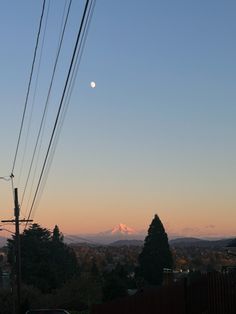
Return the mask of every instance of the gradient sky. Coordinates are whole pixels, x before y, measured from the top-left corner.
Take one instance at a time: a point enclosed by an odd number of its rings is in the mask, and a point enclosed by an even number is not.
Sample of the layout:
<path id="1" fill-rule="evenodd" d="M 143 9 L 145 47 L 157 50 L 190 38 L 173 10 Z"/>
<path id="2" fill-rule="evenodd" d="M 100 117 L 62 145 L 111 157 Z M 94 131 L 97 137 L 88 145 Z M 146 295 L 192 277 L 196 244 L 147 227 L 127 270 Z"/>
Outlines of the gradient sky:
<path id="1" fill-rule="evenodd" d="M 236 205 L 236 147 L 235 143 L 236 125 L 236 88 L 236 2 L 232 0 L 200 0 L 196 1 L 182 0 L 97 0 L 75 86 L 43 195 L 34 214 L 34 221 L 51 229 L 56 223 L 64 233 L 79 233 L 103 231 L 121 222 L 137 229 L 147 229 L 155 213 L 159 214 L 168 232 L 189 235 L 236 235 Z M 0 176 L 10 175 L 32 59 L 42 2 L 27 0 L 1 1 L 0 20 L 0 36 L 1 40 L 0 59 L 0 133 L 1 153 Z M 57 45 L 64 0 L 51 0 L 38 86 L 36 93 L 32 126 L 39 124 L 39 114 L 44 101 Z M 54 114 L 65 78 L 65 72 L 75 39 L 75 34 L 81 15 L 83 1 L 74 1 L 62 59 L 53 91 L 47 127 L 44 136 L 47 143 Z M 0 180 L 0 204 L 1 220 L 13 217 L 13 203 L 10 183 Z M 21 172 L 20 156 L 15 173 L 15 180 L 21 196 L 26 170 L 31 156 L 30 147 L 34 140 L 35 131 L 32 127 L 24 165 Z M 96 89 L 90 87 L 90 81 L 96 81 Z M 23 140 L 20 149 L 21 156 L 24 146 Z M 26 209 L 22 207 L 22 215 Z"/>

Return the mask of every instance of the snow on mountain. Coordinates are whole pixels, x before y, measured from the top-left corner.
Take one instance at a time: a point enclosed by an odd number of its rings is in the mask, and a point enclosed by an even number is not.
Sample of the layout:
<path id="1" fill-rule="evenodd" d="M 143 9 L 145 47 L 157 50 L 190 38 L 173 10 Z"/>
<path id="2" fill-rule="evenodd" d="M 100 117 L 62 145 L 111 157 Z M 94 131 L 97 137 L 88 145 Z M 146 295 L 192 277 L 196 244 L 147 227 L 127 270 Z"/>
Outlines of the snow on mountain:
<path id="1" fill-rule="evenodd" d="M 113 235 L 117 234 L 130 235 L 138 233 L 133 229 L 129 227 L 124 224 L 120 223 L 111 230 L 111 234 Z"/>
<path id="2" fill-rule="evenodd" d="M 84 242 L 95 243 L 108 244 L 115 241 L 122 240 L 143 240 L 144 236 L 143 232 L 138 232 L 134 229 L 122 223 L 120 223 L 113 228 L 109 230 L 101 232 L 94 234 L 85 234 L 74 236 L 73 237 L 73 242 Z M 67 242 L 72 242 L 72 240 L 70 240 L 67 236 Z M 72 236 L 69 237 L 72 238 Z"/>

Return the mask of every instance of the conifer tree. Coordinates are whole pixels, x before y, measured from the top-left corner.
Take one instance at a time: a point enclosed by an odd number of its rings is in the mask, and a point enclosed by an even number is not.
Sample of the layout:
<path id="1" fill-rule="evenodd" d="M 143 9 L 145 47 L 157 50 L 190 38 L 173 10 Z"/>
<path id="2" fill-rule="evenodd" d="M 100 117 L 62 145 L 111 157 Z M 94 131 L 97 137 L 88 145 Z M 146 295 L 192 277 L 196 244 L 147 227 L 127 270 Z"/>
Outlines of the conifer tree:
<path id="1" fill-rule="evenodd" d="M 57 225 L 55 227 L 52 234 L 48 229 L 44 228 L 37 224 L 33 224 L 21 234 L 21 245 L 22 283 L 34 286 L 46 294 L 54 289 L 61 287 L 66 281 L 68 281 L 78 273 L 78 265 L 76 256 L 73 250 L 63 242 L 63 236 Z M 14 236 L 13 239 L 8 239 L 8 260 L 13 270 L 15 265 L 14 255 L 15 238 Z"/>
<path id="2" fill-rule="evenodd" d="M 62 233 L 60 231 L 58 226 L 56 224 L 53 230 L 52 237 L 52 241 L 56 242 L 57 243 L 63 243 L 64 238 Z"/>
<path id="3" fill-rule="evenodd" d="M 139 256 L 139 264 L 140 266 L 138 272 L 141 277 L 149 284 L 154 285 L 158 285 L 162 284 L 163 278 L 163 269 L 166 268 L 172 269 L 173 264 L 171 252 L 169 247 L 168 238 L 163 225 L 157 214 L 152 221 L 148 230 L 148 235 L 146 236 L 143 249 Z"/>

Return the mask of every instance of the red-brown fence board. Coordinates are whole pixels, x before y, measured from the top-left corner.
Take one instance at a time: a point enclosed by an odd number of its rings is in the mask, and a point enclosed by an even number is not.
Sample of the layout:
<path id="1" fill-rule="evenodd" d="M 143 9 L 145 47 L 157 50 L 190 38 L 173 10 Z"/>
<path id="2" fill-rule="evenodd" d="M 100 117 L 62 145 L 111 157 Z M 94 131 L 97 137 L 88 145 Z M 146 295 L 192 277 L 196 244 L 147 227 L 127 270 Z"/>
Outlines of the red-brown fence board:
<path id="1" fill-rule="evenodd" d="M 93 306 L 91 314 L 165 314 L 236 314 L 236 279 L 234 275 L 218 273 L 208 273 L 200 276 L 192 282 L 182 281 L 178 283 L 174 283 L 170 285 L 157 288 L 150 288 L 139 292 L 133 296 L 128 297 Z"/>

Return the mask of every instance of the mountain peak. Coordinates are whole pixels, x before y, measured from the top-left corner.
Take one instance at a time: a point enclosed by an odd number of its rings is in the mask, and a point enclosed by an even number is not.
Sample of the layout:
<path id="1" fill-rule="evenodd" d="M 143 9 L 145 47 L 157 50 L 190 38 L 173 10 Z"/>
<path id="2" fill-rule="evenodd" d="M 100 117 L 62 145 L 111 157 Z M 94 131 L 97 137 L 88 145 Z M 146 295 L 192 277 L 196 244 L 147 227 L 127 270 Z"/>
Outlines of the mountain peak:
<path id="1" fill-rule="evenodd" d="M 136 231 L 133 229 L 129 227 L 122 223 L 119 224 L 112 229 L 111 233 L 114 234 L 122 234 L 127 235 L 136 234 Z"/>

